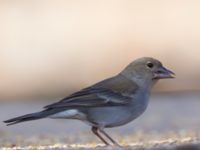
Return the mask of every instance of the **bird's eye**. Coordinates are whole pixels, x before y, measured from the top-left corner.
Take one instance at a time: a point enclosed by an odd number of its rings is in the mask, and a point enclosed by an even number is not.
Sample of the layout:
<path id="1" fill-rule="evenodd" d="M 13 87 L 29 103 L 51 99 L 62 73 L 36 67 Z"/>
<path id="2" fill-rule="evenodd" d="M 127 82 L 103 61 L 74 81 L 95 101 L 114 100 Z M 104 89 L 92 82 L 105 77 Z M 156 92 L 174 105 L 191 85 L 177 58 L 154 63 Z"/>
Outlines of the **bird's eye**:
<path id="1" fill-rule="evenodd" d="M 154 66 L 154 64 L 150 62 L 149 62 L 146 64 L 148 68 L 153 68 Z"/>

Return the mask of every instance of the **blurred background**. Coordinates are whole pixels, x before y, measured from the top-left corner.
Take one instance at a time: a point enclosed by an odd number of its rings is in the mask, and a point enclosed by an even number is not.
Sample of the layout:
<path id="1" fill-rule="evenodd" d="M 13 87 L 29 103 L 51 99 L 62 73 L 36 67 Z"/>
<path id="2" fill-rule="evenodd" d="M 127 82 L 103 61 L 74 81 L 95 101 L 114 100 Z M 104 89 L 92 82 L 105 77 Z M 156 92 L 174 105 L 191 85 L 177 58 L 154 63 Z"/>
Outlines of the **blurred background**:
<path id="1" fill-rule="evenodd" d="M 174 71 L 177 75 L 176 79 L 170 80 L 160 81 L 155 88 L 152 98 L 152 103 L 148 109 L 148 113 L 144 114 L 143 120 L 138 121 L 138 127 L 147 127 L 156 130 L 163 126 L 167 129 L 174 127 L 188 129 L 188 127 L 195 128 L 199 125 L 199 111 L 200 69 L 200 1 L 196 0 L 139 0 L 103 0 L 99 1 L 89 0 L 28 0 L 0 0 L 0 7 L 0 96 L 1 120 L 39 110 L 50 101 L 57 101 L 70 93 L 90 85 L 101 80 L 119 73 L 126 65 L 137 58 L 145 56 L 154 57 L 162 61 L 164 65 Z M 45 126 L 46 122 L 42 121 L 31 123 L 37 127 L 30 126 L 29 122 L 23 127 L 19 125 L 13 127 L 7 128 L 4 124 L 0 123 L 0 129 L 16 133 L 32 133 L 31 130 L 35 133 L 43 131 L 58 131 L 50 124 L 50 128 L 40 128 Z M 62 125 L 58 123 L 60 129 L 66 128 L 66 124 Z M 185 117 L 181 117 L 184 113 Z"/>
<path id="2" fill-rule="evenodd" d="M 200 71 L 199 67 L 200 63 L 200 22 L 199 18 L 200 10 L 200 2 L 195 0 L 172 0 L 166 1 L 154 0 L 150 1 L 146 0 L 139 1 L 131 0 L 87 1 L 73 0 L 40 0 L 18 1 L 10 0 L 8 1 L 0 1 L 0 68 L 0 95 L 1 99 L 27 99 L 30 97 L 54 97 L 68 94 L 68 93 L 114 75 L 120 71 L 130 62 L 139 57 L 148 56 L 160 59 L 167 67 L 172 69 L 177 75 L 177 79 L 172 81 L 165 81 L 159 84 L 156 89 L 160 91 L 200 90 Z"/>

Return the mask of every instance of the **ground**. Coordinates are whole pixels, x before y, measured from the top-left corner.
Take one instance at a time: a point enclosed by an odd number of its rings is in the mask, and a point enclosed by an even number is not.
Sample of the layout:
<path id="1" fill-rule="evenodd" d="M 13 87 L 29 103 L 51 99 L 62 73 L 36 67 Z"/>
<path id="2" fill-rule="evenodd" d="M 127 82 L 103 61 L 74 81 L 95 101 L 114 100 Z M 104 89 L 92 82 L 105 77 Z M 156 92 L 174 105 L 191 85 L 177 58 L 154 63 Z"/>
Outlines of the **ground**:
<path id="1" fill-rule="evenodd" d="M 116 140 L 118 140 L 122 147 L 115 147 L 113 146 L 105 147 L 99 140 L 89 133 L 85 133 L 81 135 L 77 134 L 69 137 L 61 137 L 50 135 L 45 135 L 30 137 L 26 137 L 18 136 L 12 137 L 8 135 L 2 133 L 0 137 L 1 138 L 0 142 L 0 146 L 2 150 L 18 150 L 22 149 L 27 150 L 93 150 L 91 149 L 100 150 L 116 150 L 120 149 L 127 150 L 196 150 L 200 149 L 200 133 L 194 132 L 184 132 L 184 131 L 177 133 L 178 132 L 165 133 L 164 135 L 154 132 L 147 133 L 140 131 L 133 135 L 129 135 L 121 136 L 117 135 L 113 136 Z"/>

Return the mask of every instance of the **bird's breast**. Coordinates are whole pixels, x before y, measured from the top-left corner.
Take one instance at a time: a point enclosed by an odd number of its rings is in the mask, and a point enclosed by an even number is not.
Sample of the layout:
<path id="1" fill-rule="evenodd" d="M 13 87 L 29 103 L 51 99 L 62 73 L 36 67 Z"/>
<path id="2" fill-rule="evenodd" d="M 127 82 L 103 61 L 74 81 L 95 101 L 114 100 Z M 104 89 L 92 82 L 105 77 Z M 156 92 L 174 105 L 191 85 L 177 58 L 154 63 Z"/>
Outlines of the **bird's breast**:
<path id="1" fill-rule="evenodd" d="M 133 95 L 132 100 L 130 104 L 131 110 L 133 115 L 133 119 L 135 117 L 137 117 L 145 111 L 148 105 L 149 101 L 150 92 L 149 92 L 145 90 L 143 92 L 142 90 L 134 94 L 134 97 Z"/>
<path id="2" fill-rule="evenodd" d="M 130 103 L 126 105 L 121 106 L 105 107 L 96 107 L 88 109 L 87 113 L 88 121 L 96 124 L 97 125 L 107 127 L 111 127 L 118 126 L 126 124 L 130 122 L 142 114 L 145 110 L 148 104 L 148 94 L 145 94 L 137 93 Z"/>

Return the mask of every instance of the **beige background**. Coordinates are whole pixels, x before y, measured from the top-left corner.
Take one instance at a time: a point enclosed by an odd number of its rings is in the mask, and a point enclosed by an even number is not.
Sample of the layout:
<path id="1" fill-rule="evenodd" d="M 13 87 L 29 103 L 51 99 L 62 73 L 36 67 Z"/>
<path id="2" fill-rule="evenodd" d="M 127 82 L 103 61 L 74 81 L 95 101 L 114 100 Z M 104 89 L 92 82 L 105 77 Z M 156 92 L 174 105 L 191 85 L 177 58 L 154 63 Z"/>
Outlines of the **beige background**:
<path id="1" fill-rule="evenodd" d="M 151 56 L 159 59 L 169 68 L 176 72 L 177 76 L 176 80 L 166 80 L 159 83 L 156 87 L 155 91 L 178 91 L 189 90 L 191 91 L 200 89 L 200 19 L 200 1 L 196 0 L 142 0 L 138 1 L 134 0 L 107 0 L 103 1 L 59 0 L 1 0 L 0 5 L 0 99 L 25 99 L 35 97 L 61 97 L 71 92 L 111 76 L 119 72 L 129 63 L 136 58 L 144 56 Z"/>

